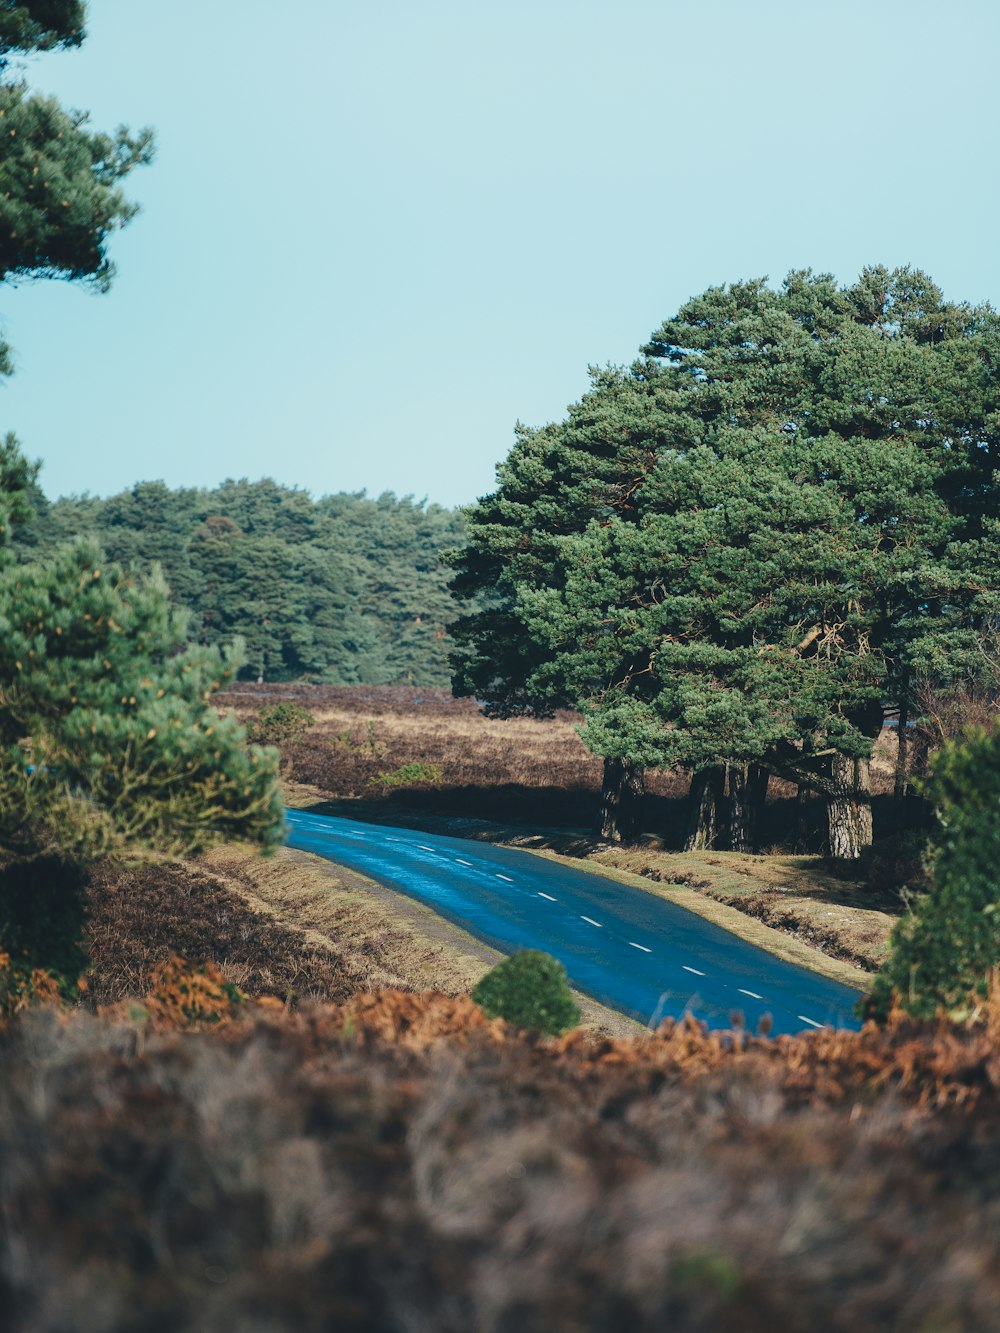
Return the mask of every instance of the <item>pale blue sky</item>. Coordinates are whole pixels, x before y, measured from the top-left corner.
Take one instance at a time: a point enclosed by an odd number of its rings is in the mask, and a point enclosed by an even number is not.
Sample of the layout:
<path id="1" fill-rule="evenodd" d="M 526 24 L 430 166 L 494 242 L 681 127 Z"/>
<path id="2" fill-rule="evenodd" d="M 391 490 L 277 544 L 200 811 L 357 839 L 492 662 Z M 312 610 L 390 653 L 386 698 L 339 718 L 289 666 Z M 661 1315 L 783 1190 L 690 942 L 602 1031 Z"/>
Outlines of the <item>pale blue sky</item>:
<path id="1" fill-rule="evenodd" d="M 110 295 L 97 298 L 65 284 L 38 283 L 0 292 L 0 314 L 19 369 L 2 393 L 2 428 L 16 430 L 30 455 L 43 457 L 45 491 L 107 494 L 148 478 L 179 485 L 267 475 L 320 493 L 367 487 L 462 504 L 489 490 L 517 418 L 535 425 L 556 417 L 587 388 L 586 365 L 627 362 L 661 319 L 709 284 L 810 266 L 849 281 L 866 262 L 911 263 L 928 270 L 951 298 L 1000 303 L 1000 259 L 997 246 L 1000 10 L 997 0 L 758 0 L 508 1 L 500 5 L 436 0 L 295 0 L 91 0 L 88 42 L 80 52 L 32 59 L 29 82 L 91 112 L 95 127 L 154 125 L 159 159 L 129 182 L 144 211 L 112 244 L 120 274 Z"/>

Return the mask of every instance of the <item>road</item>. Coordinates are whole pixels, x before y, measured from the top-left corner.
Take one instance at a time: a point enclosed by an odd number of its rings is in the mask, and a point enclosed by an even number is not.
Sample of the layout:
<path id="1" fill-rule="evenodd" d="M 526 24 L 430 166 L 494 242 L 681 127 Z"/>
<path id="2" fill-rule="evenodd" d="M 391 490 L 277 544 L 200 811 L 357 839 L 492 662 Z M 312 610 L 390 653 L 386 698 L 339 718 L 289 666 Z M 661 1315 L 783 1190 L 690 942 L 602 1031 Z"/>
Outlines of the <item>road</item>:
<path id="1" fill-rule="evenodd" d="M 681 1017 L 687 1010 L 714 1028 L 730 1028 L 732 1014 L 740 1010 L 751 1030 L 767 1014 L 776 1035 L 829 1025 L 856 1029 L 860 1024 L 853 1011 L 859 992 L 780 959 L 655 894 L 517 850 L 288 809 L 289 846 L 331 859 L 421 902 L 502 952 L 537 947 L 562 961 L 574 986 L 601 1003 L 654 1026 L 665 1016 Z"/>

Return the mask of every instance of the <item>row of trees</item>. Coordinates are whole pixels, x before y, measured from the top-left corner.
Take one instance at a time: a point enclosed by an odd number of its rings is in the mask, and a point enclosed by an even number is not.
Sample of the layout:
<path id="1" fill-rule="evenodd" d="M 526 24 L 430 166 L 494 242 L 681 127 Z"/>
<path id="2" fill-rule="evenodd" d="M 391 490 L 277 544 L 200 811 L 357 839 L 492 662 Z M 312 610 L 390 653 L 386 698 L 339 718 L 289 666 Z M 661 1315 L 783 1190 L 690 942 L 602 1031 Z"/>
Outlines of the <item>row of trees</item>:
<path id="1" fill-rule="evenodd" d="M 239 663 L 217 648 L 192 645 L 185 617 L 172 606 L 160 575 L 133 573 L 108 560 L 91 535 L 59 548 L 14 548 L 14 538 L 30 519 L 37 492 L 36 474 L 11 434 L 0 441 L 0 954 L 4 955 L 4 1004 L 31 993 L 35 965 L 54 967 L 63 990 L 72 992 L 79 969 L 79 868 L 92 858 L 121 848 L 192 853 L 220 840 L 244 839 L 269 849 L 284 836 L 276 752 L 249 747 L 237 722 L 214 711 L 210 697 L 231 678 Z M 53 99 L 36 96 L 9 74 L 10 60 L 18 54 L 78 45 L 83 36 L 84 6 L 77 0 L 27 0 L 0 5 L 0 112 L 4 149 L 0 162 L 0 280 L 43 277 L 88 282 L 106 289 L 113 274 L 106 250 L 108 235 L 135 215 L 118 182 L 153 152 L 150 133 L 92 134 L 83 115 L 65 112 Z M 0 372 L 10 373 L 9 349 L 1 345 Z"/>
<path id="2" fill-rule="evenodd" d="M 824 273 L 793 272 L 777 292 L 759 280 L 710 289 L 662 324 L 631 367 L 592 372 L 592 388 L 561 422 L 519 432 L 513 451 L 499 469 L 499 486 L 470 513 L 470 537 L 453 582 L 463 598 L 493 592 L 495 602 L 460 619 L 455 632 L 455 689 L 487 699 L 498 715 L 577 706 L 586 716 L 584 739 L 605 761 L 604 834 L 629 834 L 628 796 L 641 790 L 643 768 L 684 766 L 693 774 L 690 847 L 718 842 L 748 848 L 769 776 L 778 775 L 826 796 L 831 854 L 854 858 L 872 838 L 870 755 L 888 709 L 898 710 L 903 745 L 919 691 L 965 685 L 985 692 L 998 687 L 996 635 L 1000 614 L 1000 535 L 996 469 L 1000 414 L 1000 317 L 989 307 L 949 303 L 928 276 L 914 270 L 872 267 L 846 288 Z"/>
<path id="3" fill-rule="evenodd" d="M 175 603 L 190 611 L 189 630 L 194 642 L 221 647 L 240 637 L 245 645 L 244 677 L 272 681 L 306 676 L 328 683 L 448 685 L 448 623 L 455 615 L 443 553 L 464 543 L 463 512 L 392 495 L 335 494 L 314 501 L 306 491 L 266 481 L 253 482 L 229 480 L 213 490 L 171 489 L 161 482 L 143 483 L 109 499 L 69 498 L 50 503 L 35 489 L 36 521 L 18 530 L 17 548 L 25 560 L 82 536 L 98 540 L 108 556 L 132 571 L 148 571 L 154 562 L 163 570 Z"/>

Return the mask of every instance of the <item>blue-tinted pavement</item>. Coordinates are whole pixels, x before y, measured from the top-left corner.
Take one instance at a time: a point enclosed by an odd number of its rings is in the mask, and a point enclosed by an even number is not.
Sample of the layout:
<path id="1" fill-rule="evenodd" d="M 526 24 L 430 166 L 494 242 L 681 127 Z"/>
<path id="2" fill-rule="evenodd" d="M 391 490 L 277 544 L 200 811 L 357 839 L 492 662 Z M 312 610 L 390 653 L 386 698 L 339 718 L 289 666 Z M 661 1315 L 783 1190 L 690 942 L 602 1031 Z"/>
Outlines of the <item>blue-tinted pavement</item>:
<path id="1" fill-rule="evenodd" d="M 502 952 L 537 947 L 563 961 L 573 986 L 604 1004 L 648 1024 L 689 1011 L 713 1027 L 731 1027 L 731 1015 L 741 1011 L 751 1031 L 765 1014 L 770 1016 L 775 1035 L 826 1025 L 855 1028 L 860 1024 L 853 1011 L 860 992 L 779 959 L 653 893 L 516 850 L 430 834 L 289 810 L 289 846 L 328 858 L 418 900 Z"/>

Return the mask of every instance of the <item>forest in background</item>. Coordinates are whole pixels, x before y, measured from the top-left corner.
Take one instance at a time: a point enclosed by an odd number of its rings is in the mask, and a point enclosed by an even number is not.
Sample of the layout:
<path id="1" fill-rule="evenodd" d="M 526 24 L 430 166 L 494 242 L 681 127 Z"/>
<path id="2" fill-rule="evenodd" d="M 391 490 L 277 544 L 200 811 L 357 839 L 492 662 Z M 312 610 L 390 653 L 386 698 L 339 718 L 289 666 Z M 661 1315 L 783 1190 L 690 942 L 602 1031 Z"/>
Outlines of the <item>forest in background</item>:
<path id="1" fill-rule="evenodd" d="M 447 625 L 457 614 L 442 553 L 465 544 L 464 512 L 386 492 L 374 499 L 363 493 L 337 493 L 315 500 L 303 489 L 244 479 L 227 480 L 214 489 L 170 488 L 161 481 L 143 482 L 113 497 L 69 497 L 50 502 L 36 485 L 33 491 L 34 521 L 17 530 L 15 547 L 21 562 L 45 558 L 60 544 L 82 536 L 97 540 L 109 559 L 140 573 L 159 563 L 175 603 L 190 611 L 190 637 L 199 644 L 226 648 L 237 635 L 245 641 L 246 659 L 241 678 L 274 681 L 307 678 L 329 684 L 408 684 L 438 686 L 449 685 Z"/>

